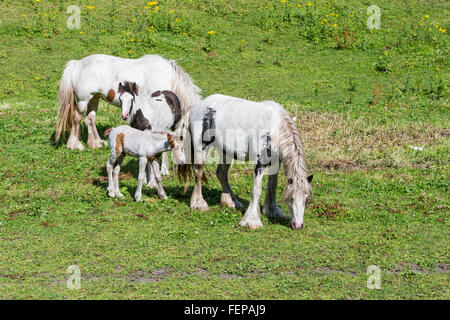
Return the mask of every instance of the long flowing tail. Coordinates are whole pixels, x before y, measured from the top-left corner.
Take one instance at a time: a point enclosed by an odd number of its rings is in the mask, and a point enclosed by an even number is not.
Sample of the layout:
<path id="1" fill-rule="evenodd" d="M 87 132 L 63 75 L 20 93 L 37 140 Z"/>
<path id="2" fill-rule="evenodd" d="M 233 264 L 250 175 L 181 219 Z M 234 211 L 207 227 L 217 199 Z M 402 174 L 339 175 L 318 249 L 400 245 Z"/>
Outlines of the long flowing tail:
<path id="1" fill-rule="evenodd" d="M 72 127 L 72 123 L 74 110 L 74 96 L 72 80 L 72 72 L 78 61 L 76 60 L 72 60 L 67 63 L 60 81 L 59 98 L 59 104 L 55 137 L 55 142 L 58 143 L 62 132 L 63 136 L 66 130 L 70 131 Z"/>
<path id="2" fill-rule="evenodd" d="M 193 143 L 192 143 L 190 127 L 190 123 L 192 112 L 192 108 L 184 115 L 178 124 L 175 130 L 175 135 L 183 137 L 184 147 L 186 159 L 185 164 L 181 165 L 175 165 L 174 170 L 177 176 L 179 181 L 185 183 L 185 187 L 184 192 L 186 192 L 192 178 L 193 174 L 194 152 Z"/>
<path id="3" fill-rule="evenodd" d="M 308 172 L 304 157 L 304 155 L 299 132 L 290 116 L 286 113 L 281 122 L 279 128 L 279 149 L 285 172 L 286 177 L 294 182 L 294 188 L 286 188 L 283 197 L 284 200 L 288 198 L 299 188 L 311 192 L 310 186 L 306 179 Z"/>
<path id="4" fill-rule="evenodd" d="M 198 104 L 201 98 L 200 94 L 201 90 L 198 86 L 195 85 L 191 77 L 173 60 L 171 60 L 170 63 L 174 71 L 171 85 L 171 89 L 177 96 L 181 102 L 181 107 L 183 116 L 185 114 L 195 106 Z"/>

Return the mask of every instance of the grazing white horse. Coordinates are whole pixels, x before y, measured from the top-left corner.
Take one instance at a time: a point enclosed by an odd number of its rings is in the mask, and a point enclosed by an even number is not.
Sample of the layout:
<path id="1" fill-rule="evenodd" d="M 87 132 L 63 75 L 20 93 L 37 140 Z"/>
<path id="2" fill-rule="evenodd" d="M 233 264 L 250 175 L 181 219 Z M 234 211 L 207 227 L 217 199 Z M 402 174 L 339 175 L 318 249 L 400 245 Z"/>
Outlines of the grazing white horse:
<path id="1" fill-rule="evenodd" d="M 135 194 L 135 200 L 140 202 L 142 194 L 142 186 L 146 178 L 146 171 L 147 165 L 154 165 L 163 152 L 172 150 L 177 163 L 183 164 L 185 160 L 184 145 L 181 138 L 167 132 L 156 132 L 149 129 L 142 131 L 126 125 L 122 125 L 113 129 L 105 134 L 109 136 L 109 145 L 111 149 L 111 154 L 106 164 L 108 176 L 108 195 L 111 197 L 124 197 L 120 191 L 118 178 L 120 171 L 120 167 L 126 154 L 139 158 L 139 166 L 138 185 Z M 163 188 L 159 171 L 154 169 L 157 183 L 158 194 L 162 199 L 166 199 L 167 197 Z"/>
<path id="2" fill-rule="evenodd" d="M 87 111 L 85 122 L 88 128 L 88 137 L 87 146 L 91 148 L 101 147 L 103 142 L 96 129 L 95 122 L 99 99 L 103 99 L 114 106 L 121 106 L 118 97 L 119 83 L 124 81 L 135 82 L 142 88 L 159 88 L 173 91 L 180 99 L 183 113 L 187 112 L 190 108 L 198 103 L 200 90 L 193 82 L 189 75 L 174 61 L 169 61 L 158 55 L 147 55 L 137 59 L 128 59 L 99 54 L 94 54 L 79 60 L 73 60 L 69 61 L 64 71 L 60 82 L 58 118 L 55 137 L 57 143 L 62 133 L 67 129 L 70 133 L 66 148 L 83 150 L 84 146 L 79 141 L 81 117 Z M 74 102 L 76 97 L 76 106 Z"/>
<path id="3" fill-rule="evenodd" d="M 191 141 L 191 147 L 190 164 L 176 167 L 178 175 L 188 183 L 193 169 L 195 180 L 194 188 L 190 201 L 190 209 L 207 210 L 208 206 L 202 195 L 201 186 L 203 175 L 204 166 L 209 147 L 214 147 L 219 153 L 220 160 L 216 173 L 222 187 L 221 205 L 228 207 L 242 208 L 243 206 L 232 191 L 228 181 L 228 171 L 233 159 L 255 162 L 253 191 L 251 201 L 240 223 L 242 227 L 256 228 L 263 227 L 259 214 L 259 200 L 261 195 L 263 173 L 267 167 L 269 176 L 266 197 L 263 208 L 263 213 L 270 217 L 285 217 L 276 200 L 277 178 L 280 163 L 283 164 L 288 183 L 282 198 L 288 203 L 291 219 L 291 224 L 294 229 L 302 228 L 306 201 L 312 190 L 310 184 L 313 177 L 308 175 L 299 133 L 287 111 L 279 104 L 272 101 L 254 102 L 233 97 L 216 94 L 206 98 L 184 116 L 177 129 L 177 134 L 184 137 L 185 143 Z"/>

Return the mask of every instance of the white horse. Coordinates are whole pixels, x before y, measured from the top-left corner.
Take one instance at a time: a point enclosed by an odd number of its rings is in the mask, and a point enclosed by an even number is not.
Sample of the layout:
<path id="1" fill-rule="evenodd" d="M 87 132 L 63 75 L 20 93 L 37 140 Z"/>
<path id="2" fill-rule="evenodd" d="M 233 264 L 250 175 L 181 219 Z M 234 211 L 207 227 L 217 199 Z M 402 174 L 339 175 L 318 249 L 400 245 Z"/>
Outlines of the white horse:
<path id="1" fill-rule="evenodd" d="M 213 146 L 219 153 L 220 159 L 216 173 L 222 187 L 221 205 L 228 207 L 242 208 L 243 206 L 232 191 L 228 181 L 228 171 L 233 159 L 255 161 L 253 194 L 251 201 L 240 223 L 242 227 L 256 228 L 263 227 L 259 214 L 259 199 L 261 195 L 263 173 L 267 167 L 269 178 L 265 202 L 263 208 L 263 213 L 270 217 L 285 217 L 276 200 L 277 178 L 280 163 L 283 164 L 288 183 L 282 198 L 288 203 L 291 219 L 291 224 L 294 229 L 299 229 L 303 227 L 303 219 L 306 202 L 312 191 L 310 184 L 312 180 L 312 175 L 308 175 L 299 133 L 287 111 L 280 105 L 274 101 L 255 102 L 217 94 L 206 98 L 184 116 L 177 129 L 177 134 L 183 136 L 185 143 L 191 143 L 191 155 L 186 157 L 186 162 L 191 158 L 190 164 L 176 167 L 178 175 L 188 183 L 193 169 L 195 180 L 194 188 L 190 201 L 190 209 L 207 210 L 208 206 L 202 195 L 201 186 L 203 175 L 204 166 L 209 147 Z M 185 152 L 190 151 L 185 146 Z"/>
<path id="2" fill-rule="evenodd" d="M 154 91 L 146 89 L 140 90 L 136 83 L 126 82 L 119 84 L 119 100 L 121 104 L 122 114 L 122 119 L 128 119 L 131 127 L 140 130 L 145 130 L 150 129 L 156 131 L 163 131 L 174 130 L 181 117 L 181 103 L 176 94 L 169 90 L 160 90 Z M 166 151 L 162 156 L 161 175 L 169 175 L 169 163 Z M 155 174 L 150 166 L 148 169 L 149 174 L 148 187 L 158 187 L 155 178 Z M 157 162 L 153 167 L 159 169 Z"/>
<path id="3" fill-rule="evenodd" d="M 108 175 L 108 195 L 111 197 L 124 197 L 120 191 L 118 178 L 120 171 L 120 167 L 125 156 L 128 155 L 139 158 L 139 166 L 138 185 L 135 194 L 135 200 L 140 202 L 142 195 L 142 186 L 146 178 L 146 170 L 148 165 L 155 165 L 161 154 L 172 149 L 175 158 L 178 163 L 183 164 L 185 160 L 184 146 L 182 142 L 182 138 L 178 137 L 171 133 L 165 132 L 156 132 L 149 129 L 142 131 L 126 125 L 122 125 L 113 129 L 106 134 L 109 136 L 109 143 L 111 151 L 110 157 L 106 164 Z M 163 188 L 159 171 L 155 169 L 157 183 L 158 195 L 163 199 L 168 199 Z"/>
<path id="4" fill-rule="evenodd" d="M 100 98 L 116 106 L 121 106 L 118 98 L 119 84 L 122 81 L 136 82 L 142 87 L 167 89 L 172 91 L 177 95 L 181 102 L 183 114 L 200 101 L 200 90 L 193 82 L 189 75 L 174 61 L 169 61 L 158 55 L 147 55 L 137 59 L 126 59 L 107 55 L 95 54 L 86 57 L 80 60 L 73 60 L 69 61 L 63 73 L 60 83 L 58 117 L 55 138 L 57 143 L 62 133 L 67 129 L 70 133 L 66 148 L 83 150 L 84 146 L 79 141 L 81 117 L 87 111 L 85 122 L 88 128 L 88 137 L 87 146 L 91 148 L 101 147 L 104 142 L 100 138 L 95 125 L 96 114 Z M 74 102 L 76 97 L 76 107 Z"/>

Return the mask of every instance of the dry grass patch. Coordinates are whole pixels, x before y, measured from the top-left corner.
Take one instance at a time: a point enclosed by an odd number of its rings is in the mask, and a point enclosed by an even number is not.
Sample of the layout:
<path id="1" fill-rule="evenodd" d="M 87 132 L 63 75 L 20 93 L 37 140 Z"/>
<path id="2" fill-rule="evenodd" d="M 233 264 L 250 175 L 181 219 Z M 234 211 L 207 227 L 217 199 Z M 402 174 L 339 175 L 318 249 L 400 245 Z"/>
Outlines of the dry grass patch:
<path id="1" fill-rule="evenodd" d="M 370 120 L 364 118 L 354 119 L 347 115 L 329 112 L 322 113 L 308 112 L 303 112 L 296 115 L 296 124 L 301 134 L 304 149 L 310 166 L 328 169 L 340 169 L 347 170 L 385 167 L 386 154 L 390 159 L 390 165 L 394 164 L 399 167 L 415 165 L 407 156 L 405 152 L 411 145 L 425 148 L 447 143 L 450 133 L 450 129 L 437 127 L 427 124 L 410 123 L 409 125 L 398 126 L 393 123 L 381 127 L 379 123 L 371 124 Z"/>

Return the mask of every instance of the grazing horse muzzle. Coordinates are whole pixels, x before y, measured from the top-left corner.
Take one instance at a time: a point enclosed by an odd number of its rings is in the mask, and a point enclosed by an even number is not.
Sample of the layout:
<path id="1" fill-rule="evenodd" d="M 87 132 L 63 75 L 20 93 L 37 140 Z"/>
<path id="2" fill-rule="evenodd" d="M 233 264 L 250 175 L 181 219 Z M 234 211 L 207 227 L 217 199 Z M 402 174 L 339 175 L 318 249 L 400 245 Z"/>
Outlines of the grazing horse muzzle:
<path id="1" fill-rule="evenodd" d="M 294 230 L 298 230 L 303 228 L 303 223 L 299 223 L 294 221 L 291 222 L 292 227 Z"/>
<path id="2" fill-rule="evenodd" d="M 129 115 L 128 113 L 122 113 L 121 116 L 122 120 L 124 120 L 124 121 L 128 119 Z"/>

